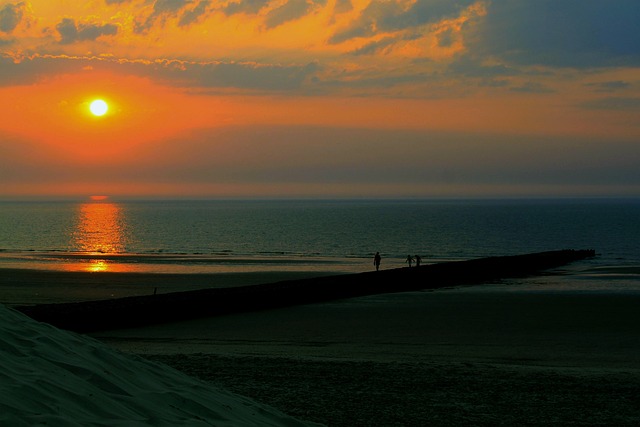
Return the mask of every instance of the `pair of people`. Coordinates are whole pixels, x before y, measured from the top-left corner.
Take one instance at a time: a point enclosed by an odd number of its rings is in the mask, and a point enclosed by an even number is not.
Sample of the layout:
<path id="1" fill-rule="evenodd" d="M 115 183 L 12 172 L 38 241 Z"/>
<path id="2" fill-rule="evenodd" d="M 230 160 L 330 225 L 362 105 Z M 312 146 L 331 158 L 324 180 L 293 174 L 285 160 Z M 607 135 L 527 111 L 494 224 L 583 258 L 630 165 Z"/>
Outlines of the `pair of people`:
<path id="1" fill-rule="evenodd" d="M 416 264 L 416 267 L 419 267 L 421 263 L 421 258 L 419 255 L 415 255 L 415 258 L 411 257 L 411 255 L 408 255 L 405 261 L 407 264 L 408 262 L 408 266 L 411 267 L 414 260 L 415 260 Z"/>
<path id="2" fill-rule="evenodd" d="M 414 259 L 416 263 L 416 267 L 419 267 L 421 262 L 421 258 L 419 255 L 415 255 L 415 258 L 411 257 L 411 255 L 408 255 L 406 260 L 405 262 L 409 264 L 409 267 L 411 267 Z M 381 261 L 381 257 L 379 252 L 376 252 L 375 256 L 374 257 L 374 265 L 376 269 L 376 271 L 378 271 L 380 266 Z"/>

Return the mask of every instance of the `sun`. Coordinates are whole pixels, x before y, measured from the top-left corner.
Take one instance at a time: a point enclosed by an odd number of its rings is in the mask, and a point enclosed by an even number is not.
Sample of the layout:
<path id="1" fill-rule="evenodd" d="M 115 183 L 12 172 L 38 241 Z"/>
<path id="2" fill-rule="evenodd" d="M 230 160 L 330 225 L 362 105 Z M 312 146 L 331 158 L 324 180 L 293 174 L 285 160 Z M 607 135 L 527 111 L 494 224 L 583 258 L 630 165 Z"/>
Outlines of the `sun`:
<path id="1" fill-rule="evenodd" d="M 102 116 L 106 114 L 109 108 L 108 104 L 103 100 L 102 99 L 98 99 L 91 102 L 89 108 L 92 114 L 96 116 Z"/>

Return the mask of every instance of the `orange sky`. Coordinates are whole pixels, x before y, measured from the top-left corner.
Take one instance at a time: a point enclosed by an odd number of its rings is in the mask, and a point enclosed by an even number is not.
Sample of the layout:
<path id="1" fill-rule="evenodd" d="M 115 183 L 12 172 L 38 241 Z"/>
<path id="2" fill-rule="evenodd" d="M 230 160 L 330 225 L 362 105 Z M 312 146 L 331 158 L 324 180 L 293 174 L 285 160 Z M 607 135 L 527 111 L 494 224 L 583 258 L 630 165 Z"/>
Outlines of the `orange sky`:
<path id="1" fill-rule="evenodd" d="M 549 2 L 506 5 L 487 1 L 316 1 L 277 0 L 260 5 L 243 1 L 108 1 L 70 2 L 41 0 L 0 2 L 0 197 L 105 194 L 137 196 L 343 196 L 592 195 L 634 195 L 640 187 L 640 177 L 632 165 L 637 158 L 640 116 L 638 32 L 627 16 L 638 8 L 635 2 L 622 1 L 603 15 L 596 1 L 585 0 L 594 7 L 573 11 L 567 4 L 564 16 L 575 16 L 574 38 L 543 45 L 544 38 L 554 34 L 554 9 Z M 109 103 L 109 112 L 101 118 L 90 114 L 88 104 L 99 97 Z M 594 24 L 611 29 L 608 40 L 587 40 Z M 523 22 L 548 22 L 545 33 L 535 37 Z M 395 151 L 410 150 L 404 158 Z"/>

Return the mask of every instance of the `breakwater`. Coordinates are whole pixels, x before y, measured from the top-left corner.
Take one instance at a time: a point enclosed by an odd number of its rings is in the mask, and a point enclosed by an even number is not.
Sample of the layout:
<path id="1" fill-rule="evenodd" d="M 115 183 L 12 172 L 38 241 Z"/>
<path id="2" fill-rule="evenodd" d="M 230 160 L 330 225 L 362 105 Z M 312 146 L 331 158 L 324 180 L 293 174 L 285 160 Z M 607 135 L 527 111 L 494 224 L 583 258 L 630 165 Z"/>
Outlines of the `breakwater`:
<path id="1" fill-rule="evenodd" d="M 483 258 L 477 259 L 353 274 L 337 275 L 229 288 L 220 288 L 94 301 L 13 307 L 36 320 L 52 324 L 57 327 L 78 332 L 87 332 L 132 327 L 204 317 L 306 304 L 383 293 L 414 291 L 464 285 L 480 284 L 505 278 L 529 276 L 579 260 L 595 256 L 595 250 L 560 250 L 521 255 Z"/>

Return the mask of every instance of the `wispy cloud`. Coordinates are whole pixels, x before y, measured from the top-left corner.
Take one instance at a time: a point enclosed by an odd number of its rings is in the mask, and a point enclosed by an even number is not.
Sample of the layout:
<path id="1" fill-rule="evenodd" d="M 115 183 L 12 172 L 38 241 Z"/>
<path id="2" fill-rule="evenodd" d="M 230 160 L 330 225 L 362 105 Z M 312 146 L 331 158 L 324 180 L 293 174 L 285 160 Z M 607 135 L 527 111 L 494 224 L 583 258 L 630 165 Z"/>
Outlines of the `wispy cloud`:
<path id="1" fill-rule="evenodd" d="M 586 83 L 584 86 L 596 92 L 614 92 L 626 89 L 631 87 L 631 84 L 629 82 L 618 80 L 614 81 L 610 81 L 591 83 Z"/>
<path id="2" fill-rule="evenodd" d="M 308 2 L 307 0 L 289 0 L 281 6 L 271 11 L 267 16 L 265 20 L 265 24 L 267 28 L 273 28 L 286 23 L 287 22 L 301 18 L 305 16 L 317 8 L 326 5 L 326 0 Z"/>
<path id="3" fill-rule="evenodd" d="M 640 97 L 605 97 L 603 98 L 599 98 L 587 101 L 581 104 L 581 107 L 589 109 L 602 110 L 632 111 L 640 112 Z"/>

